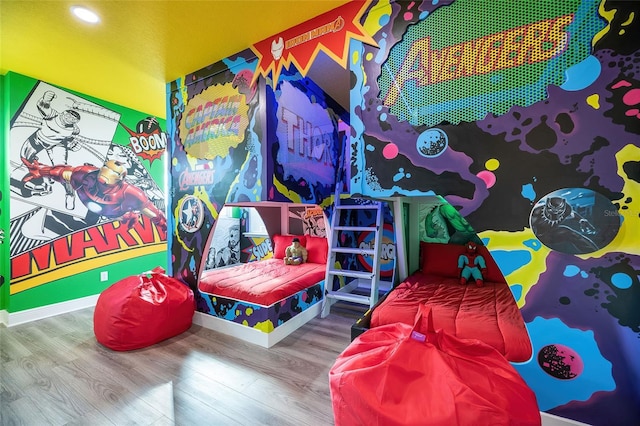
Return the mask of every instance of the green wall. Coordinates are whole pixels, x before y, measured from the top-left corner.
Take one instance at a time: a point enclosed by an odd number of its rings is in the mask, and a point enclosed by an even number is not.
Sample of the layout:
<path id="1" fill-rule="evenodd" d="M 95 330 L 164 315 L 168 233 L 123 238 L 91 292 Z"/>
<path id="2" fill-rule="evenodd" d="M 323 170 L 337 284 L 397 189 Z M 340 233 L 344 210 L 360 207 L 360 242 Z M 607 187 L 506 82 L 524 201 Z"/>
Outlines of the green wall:
<path id="1" fill-rule="evenodd" d="M 9 288 L 8 266 L 9 252 L 8 242 L 5 238 L 9 228 L 9 214 L 8 181 L 4 178 L 0 180 L 0 310 L 6 310 L 8 306 Z M 8 128 L 5 123 L 9 122 L 8 121 L 4 86 L 5 80 L 4 76 L 0 75 L 0 176 L 7 176 L 8 158 L 8 146 L 7 142 L 8 138 L 7 132 Z"/>
<path id="2" fill-rule="evenodd" d="M 4 78 L 2 126 L 4 130 L 2 160 L 2 210 L 0 216 L 5 233 L 0 266 L 6 280 L 1 289 L 0 307 L 11 313 L 95 295 L 122 278 L 147 271 L 157 266 L 167 269 L 166 228 L 155 219 L 166 217 L 165 204 L 166 144 L 165 121 L 128 108 L 110 103 L 19 74 L 10 72 Z M 71 109 L 81 117 L 77 124 L 79 132 L 72 140 L 38 151 L 37 160 L 42 166 L 64 168 L 75 176 L 92 176 L 96 179 L 105 161 L 114 160 L 127 172 L 121 184 L 138 195 L 132 199 L 126 190 L 115 193 L 116 202 L 110 203 L 108 192 L 100 193 L 101 211 L 79 195 L 88 184 L 66 184 L 75 188 L 70 195 L 62 178 L 50 180 L 51 192 L 42 194 L 27 192 L 21 176 L 28 176 L 29 170 L 22 164 L 24 148 L 45 123 L 51 123 L 37 106 L 47 93 L 56 94 L 49 107 L 59 113 Z M 123 213 L 133 217 L 132 221 L 122 220 Z M 132 206 L 124 202 L 124 198 L 135 201 Z M 8 231 L 14 228 L 10 245 Z M 75 201 L 66 205 L 67 196 Z"/>

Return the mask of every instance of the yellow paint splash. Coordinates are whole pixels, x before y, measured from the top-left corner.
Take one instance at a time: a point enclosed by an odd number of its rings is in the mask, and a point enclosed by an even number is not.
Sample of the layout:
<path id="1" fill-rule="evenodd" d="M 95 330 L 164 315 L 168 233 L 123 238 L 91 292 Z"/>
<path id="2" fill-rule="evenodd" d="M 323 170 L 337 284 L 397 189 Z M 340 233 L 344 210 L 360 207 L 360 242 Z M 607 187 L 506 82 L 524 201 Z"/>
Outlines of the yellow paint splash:
<path id="1" fill-rule="evenodd" d="M 599 14 L 607 21 L 607 25 L 599 32 L 595 35 L 592 41 L 592 47 L 601 39 L 612 29 L 610 24 L 613 20 L 617 11 L 618 10 L 614 8 L 608 11 L 604 8 L 605 0 L 601 0 L 599 7 Z"/>
<path id="2" fill-rule="evenodd" d="M 628 199 L 635 200 L 640 200 L 640 183 L 633 180 L 629 179 L 623 169 L 623 165 L 629 161 L 636 161 L 640 156 L 640 147 L 629 144 L 616 153 L 617 167 L 617 173 L 624 181 L 620 205 L 629 207 L 625 209 L 621 208 L 617 211 L 623 219 L 620 229 L 616 236 L 608 245 L 597 251 L 575 256 L 584 260 L 589 259 L 601 258 L 608 253 L 615 252 L 627 253 L 636 255 L 640 255 L 640 240 L 638 237 L 638 230 L 640 226 L 640 208 L 637 204 L 625 204 L 624 200 Z"/>
<path id="3" fill-rule="evenodd" d="M 359 60 L 360 54 L 360 52 L 354 50 L 352 54 L 352 59 L 351 59 L 353 64 L 357 64 Z"/>
<path id="4" fill-rule="evenodd" d="M 275 187 L 278 191 L 280 193 L 289 199 L 291 202 L 296 203 L 301 203 L 301 197 L 296 193 L 290 190 L 283 185 L 278 179 L 274 178 L 273 182 Z"/>
<path id="5" fill-rule="evenodd" d="M 267 321 L 257 323 L 253 328 L 257 329 L 263 332 L 268 333 L 272 332 L 275 329 L 271 320 L 265 320 Z"/>
<path id="6" fill-rule="evenodd" d="M 600 108 L 599 100 L 599 96 L 598 94 L 595 94 L 588 96 L 586 99 L 587 104 L 597 110 Z"/>
<path id="7" fill-rule="evenodd" d="M 626 210 L 622 208 L 617 212 L 624 218 L 621 227 L 616 237 L 610 244 L 605 247 L 607 252 L 622 252 L 636 255 L 640 255 L 640 240 L 638 232 L 640 228 L 640 207 L 638 203 L 640 199 L 640 183 L 634 180 L 628 178 L 623 169 L 623 165 L 629 161 L 637 161 L 640 156 L 640 147 L 629 143 L 616 154 L 617 166 L 617 173 L 624 181 L 622 192 L 621 207 L 627 206 Z M 634 200 L 634 203 L 624 204 L 625 199 Z M 599 255 L 602 251 L 591 254 L 594 256 Z"/>
<path id="8" fill-rule="evenodd" d="M 634 12 L 631 12 L 628 20 L 622 23 L 621 26 L 622 27 L 628 26 L 629 25 L 633 22 L 635 14 Z M 619 32 L 619 36 L 620 34 L 622 36 L 625 32 L 626 31 L 623 27 Z"/>
<path id="9" fill-rule="evenodd" d="M 487 170 L 493 171 L 499 168 L 500 164 L 499 160 L 495 159 L 496 158 L 491 158 L 485 162 L 485 166 Z"/>
<path id="10" fill-rule="evenodd" d="M 510 286 L 518 284 L 522 286 L 522 292 L 520 298 L 516 301 L 519 308 L 524 306 L 527 293 L 538 282 L 540 277 L 546 270 L 546 259 L 551 250 L 540 243 L 537 250 L 524 244 L 527 241 L 533 240 L 537 241 L 535 235 L 529 227 L 519 232 L 497 231 L 485 231 L 479 234 L 480 238 L 489 242 L 486 245 L 489 252 L 497 250 L 506 251 L 528 251 L 531 257 L 530 262 L 513 271 L 504 278 Z"/>
<path id="11" fill-rule="evenodd" d="M 385 0 L 386 1 L 381 1 L 373 8 L 369 12 L 363 25 L 364 30 L 370 35 L 372 36 L 378 32 L 381 28 L 380 22 L 382 22 L 381 17 L 385 15 L 391 15 L 392 11 L 391 5 L 389 1 Z"/>

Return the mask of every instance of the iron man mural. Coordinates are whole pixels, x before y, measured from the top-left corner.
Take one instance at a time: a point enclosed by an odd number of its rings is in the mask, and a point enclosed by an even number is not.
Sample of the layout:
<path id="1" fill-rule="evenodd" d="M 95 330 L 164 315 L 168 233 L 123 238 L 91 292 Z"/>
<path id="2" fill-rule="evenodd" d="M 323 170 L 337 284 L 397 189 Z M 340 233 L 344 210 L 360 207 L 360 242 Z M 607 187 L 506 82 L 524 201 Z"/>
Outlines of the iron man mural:
<path id="1" fill-rule="evenodd" d="M 90 165 L 74 166 L 57 165 L 52 167 L 39 164 L 37 160 L 31 163 L 25 160 L 23 161 L 31 173 L 22 180 L 28 183 L 34 179 L 48 178 L 61 183 L 75 191 L 78 197 L 90 211 L 108 218 L 121 219 L 130 226 L 138 219 L 140 214 L 149 217 L 153 223 L 166 232 L 166 220 L 163 213 L 155 207 L 142 190 L 124 181 L 127 171 L 122 162 L 114 160 L 107 160 L 101 168 Z"/>
<path id="2" fill-rule="evenodd" d="M 12 117 L 10 129 L 10 166 L 11 220 L 10 249 L 13 293 L 45 283 L 44 274 L 64 265 L 58 254 L 63 241 L 72 241 L 75 248 L 82 246 L 77 258 L 73 258 L 74 269 L 71 273 L 81 272 L 83 260 L 92 259 L 92 266 L 108 261 L 94 259 L 121 250 L 134 250 L 150 245 L 157 245 L 166 241 L 167 225 L 165 214 L 165 196 L 150 172 L 153 168 L 162 168 L 161 162 L 153 164 L 164 152 L 166 137 L 155 117 L 132 118 L 129 114 L 116 111 L 39 80 Z M 36 256 L 53 260 L 49 262 L 29 260 Z M 57 253 L 51 256 L 35 255 L 36 251 Z"/>

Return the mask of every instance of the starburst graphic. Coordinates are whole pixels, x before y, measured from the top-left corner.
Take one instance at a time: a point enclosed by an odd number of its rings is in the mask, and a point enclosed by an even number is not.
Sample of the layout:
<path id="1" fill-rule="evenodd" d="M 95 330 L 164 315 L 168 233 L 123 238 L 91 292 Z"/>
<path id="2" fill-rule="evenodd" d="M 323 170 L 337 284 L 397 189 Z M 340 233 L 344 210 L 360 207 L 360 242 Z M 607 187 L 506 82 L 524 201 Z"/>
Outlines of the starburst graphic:
<path id="1" fill-rule="evenodd" d="M 304 77 L 321 50 L 346 69 L 348 56 L 349 44 L 350 39 L 359 40 L 367 44 L 376 45 L 372 37 L 367 34 L 360 22 L 360 18 L 369 5 L 370 1 L 364 2 L 351 2 L 308 21 L 253 45 L 252 49 L 260 60 L 254 78 L 260 75 L 266 78 L 271 74 L 273 82 L 277 82 L 282 69 L 287 69 L 293 64 Z"/>

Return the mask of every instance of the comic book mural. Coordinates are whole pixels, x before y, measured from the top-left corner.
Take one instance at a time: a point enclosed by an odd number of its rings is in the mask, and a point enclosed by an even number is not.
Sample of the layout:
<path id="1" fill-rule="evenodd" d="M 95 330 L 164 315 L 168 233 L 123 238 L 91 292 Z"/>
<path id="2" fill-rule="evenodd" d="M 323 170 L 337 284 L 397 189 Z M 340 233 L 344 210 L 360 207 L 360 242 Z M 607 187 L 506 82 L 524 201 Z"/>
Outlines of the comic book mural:
<path id="1" fill-rule="evenodd" d="M 248 50 L 169 84 L 171 120 L 169 124 L 171 163 L 171 206 L 175 223 L 171 226 L 174 233 L 170 243 L 174 274 L 186 282 L 197 292 L 196 283 L 202 259 L 209 256 L 204 247 L 225 203 L 244 203 L 271 201 L 319 205 L 328 204 L 334 192 L 336 175 L 335 163 L 343 146 L 344 134 L 340 127 L 342 118 L 346 118 L 346 110 L 335 112 L 330 100 L 313 82 L 294 69 L 283 72 L 276 88 L 268 81 L 254 75 L 258 59 Z M 305 232 L 324 232 L 324 223 L 310 223 L 318 218 L 311 214 L 305 213 Z M 212 311 L 198 295 L 200 312 Z"/>
<path id="2" fill-rule="evenodd" d="M 442 196 L 478 234 L 502 270 L 526 322 L 534 349 L 532 360 L 515 366 L 536 394 L 541 411 L 595 425 L 640 424 L 640 368 L 636 358 L 640 350 L 639 281 L 640 265 L 639 216 L 640 105 L 640 3 L 624 1 L 502 2 L 446 1 L 372 2 L 363 23 L 378 45 L 351 42 L 351 192 L 372 197 L 428 195 Z M 422 235 L 448 239 L 432 214 Z"/>
<path id="3" fill-rule="evenodd" d="M 423 241 L 463 242 L 471 238 L 486 245 L 505 277 L 526 322 L 534 350 L 532 359 L 515 366 L 536 394 L 542 411 L 594 425 L 640 424 L 640 369 L 636 360 L 640 347 L 640 318 L 637 313 L 640 261 L 638 238 L 640 165 L 639 3 L 626 1 L 570 0 L 559 2 L 478 2 L 469 0 L 403 1 L 375 0 L 348 4 L 253 45 L 247 50 L 169 84 L 171 176 L 171 254 L 174 273 L 194 288 L 209 232 L 225 202 L 279 201 L 316 204 L 328 211 L 333 186 L 347 175 L 353 197 L 432 196 L 435 202 L 421 207 L 419 235 Z M 349 69 L 351 86 L 349 115 L 341 114 L 306 75 L 320 50 Z M 252 236 L 252 242 L 241 241 L 241 258 L 250 261 L 269 257 L 272 246 L 267 236 Z M 217 316 L 253 314 L 255 307 L 221 306 Z M 262 328 L 274 322 L 265 314 L 240 320 Z M 332 145 L 345 122 L 348 128 L 346 144 Z M 200 296 L 199 311 L 213 313 L 212 301 Z M 349 170 L 338 170 L 344 162 Z"/>
<path id="4" fill-rule="evenodd" d="M 247 50 L 218 64 L 204 68 L 168 85 L 169 93 L 168 105 L 170 117 L 168 124 L 171 178 L 170 209 L 170 227 L 172 234 L 169 243 L 172 273 L 190 286 L 195 293 L 199 311 L 208 312 L 209 308 L 197 289 L 196 283 L 201 262 L 210 255 L 205 245 L 223 207 L 226 202 L 247 202 L 260 200 L 263 194 L 264 174 L 263 118 L 261 112 L 264 108 L 260 103 L 262 83 L 252 81 L 256 62 L 253 54 Z M 226 256 L 223 249 L 217 262 Z M 221 246 L 213 255 L 215 259 Z"/>
<path id="5" fill-rule="evenodd" d="M 204 312 L 216 317 L 247 326 L 268 333 L 321 300 L 324 287 L 320 284 L 316 284 L 271 307 L 200 293 L 207 308 Z M 234 230 L 237 226 L 240 231 L 239 236 L 242 253 L 239 254 L 242 263 L 255 262 L 273 257 L 273 244 L 269 236 L 245 235 L 247 218 L 246 212 L 248 208 L 239 208 L 243 211 L 240 218 L 219 217 L 216 223 L 216 228 L 209 244 L 209 253 L 215 252 L 214 247 L 224 246 L 224 242 L 228 242 L 230 247 L 235 240 Z M 316 237 L 325 236 L 326 232 L 323 209 L 318 206 L 288 207 L 288 227 L 290 233 L 298 235 L 308 235 Z M 210 269 L 208 260 L 205 264 L 205 269 Z M 225 206 L 222 211 L 229 208 Z"/>
<path id="6" fill-rule="evenodd" d="M 229 266 L 240 262 L 241 231 L 240 218 L 228 217 L 220 217 L 216 223 L 215 238 L 212 238 L 208 249 L 207 259 L 205 262 L 205 269 L 212 269 L 218 267 Z"/>
<path id="7" fill-rule="evenodd" d="M 270 183 L 275 189 L 268 193 L 268 200 L 316 204 L 322 205 L 333 193 L 337 176 L 335 164 L 339 162 L 343 147 L 342 138 L 339 133 L 339 122 L 346 112 L 336 105 L 332 108 L 323 91 L 311 80 L 303 77 L 298 73 L 283 73 L 274 92 L 268 84 L 266 90 L 267 116 L 275 117 L 274 126 L 268 126 L 269 171 Z"/>
<path id="8" fill-rule="evenodd" d="M 140 260 L 139 267 L 165 266 L 166 235 L 165 196 L 162 184 L 164 169 L 162 158 L 166 145 L 166 135 L 162 129 L 163 122 L 155 118 L 93 100 L 46 83 L 13 74 L 9 76 L 10 88 L 20 102 L 11 106 L 9 153 L 10 221 L 11 311 L 38 306 L 98 292 L 110 283 L 99 281 L 98 274 L 87 280 L 90 284 L 64 284 L 64 280 L 86 275 L 98 268 L 115 278 L 145 271 L 110 270 L 109 266 L 135 257 Z M 51 291 L 59 295 L 42 301 L 41 296 Z M 70 287 L 61 293 L 58 286 Z M 59 291 L 46 289 L 55 286 Z"/>

